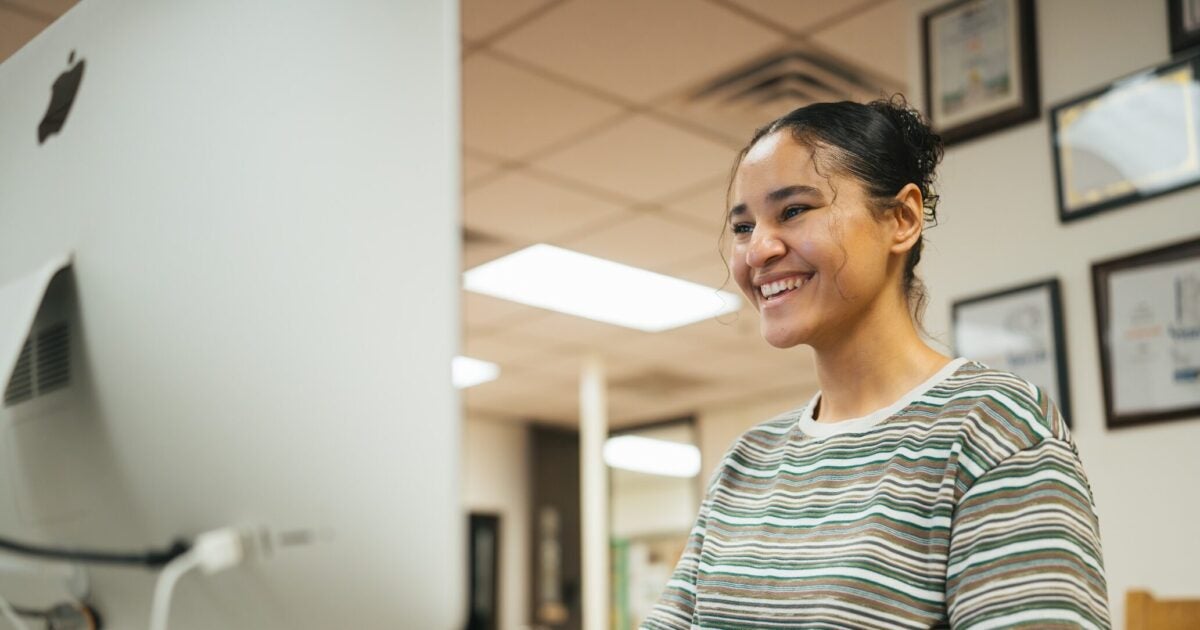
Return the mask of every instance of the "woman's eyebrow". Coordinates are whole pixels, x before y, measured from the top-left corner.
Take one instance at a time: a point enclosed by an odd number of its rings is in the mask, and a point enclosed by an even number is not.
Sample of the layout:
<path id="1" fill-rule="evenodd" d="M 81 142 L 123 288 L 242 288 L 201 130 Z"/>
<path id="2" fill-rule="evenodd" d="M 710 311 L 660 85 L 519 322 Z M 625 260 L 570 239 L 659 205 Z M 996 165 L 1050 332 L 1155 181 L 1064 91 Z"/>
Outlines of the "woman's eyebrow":
<path id="1" fill-rule="evenodd" d="M 807 195 L 821 197 L 821 191 L 813 186 L 803 185 L 792 185 L 772 191 L 765 196 L 768 203 L 773 202 L 778 202 L 796 195 Z"/>
<path id="2" fill-rule="evenodd" d="M 820 190 L 812 186 L 804 185 L 792 185 L 772 191 L 765 196 L 768 203 L 778 202 L 797 195 L 807 195 L 822 198 L 822 194 Z M 747 205 L 743 202 L 732 207 L 727 214 L 728 219 L 744 214 L 747 210 Z"/>

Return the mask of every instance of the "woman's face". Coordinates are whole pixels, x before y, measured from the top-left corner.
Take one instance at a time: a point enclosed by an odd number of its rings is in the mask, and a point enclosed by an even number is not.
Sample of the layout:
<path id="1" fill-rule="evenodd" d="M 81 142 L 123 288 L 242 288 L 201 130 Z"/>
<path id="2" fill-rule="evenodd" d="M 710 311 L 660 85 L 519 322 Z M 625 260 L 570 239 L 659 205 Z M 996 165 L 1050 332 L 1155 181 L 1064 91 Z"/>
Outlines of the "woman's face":
<path id="1" fill-rule="evenodd" d="M 818 349 L 835 341 L 871 313 L 891 290 L 899 297 L 899 283 L 889 278 L 889 252 L 891 237 L 886 222 L 875 220 L 869 208 L 867 195 L 861 184 L 852 178 L 821 175 L 830 171 L 814 161 L 813 149 L 796 142 L 787 129 L 762 138 L 750 149 L 735 172 L 730 191 L 731 273 L 746 297 L 759 310 L 762 335 L 773 346 L 785 348 L 805 343 Z"/>

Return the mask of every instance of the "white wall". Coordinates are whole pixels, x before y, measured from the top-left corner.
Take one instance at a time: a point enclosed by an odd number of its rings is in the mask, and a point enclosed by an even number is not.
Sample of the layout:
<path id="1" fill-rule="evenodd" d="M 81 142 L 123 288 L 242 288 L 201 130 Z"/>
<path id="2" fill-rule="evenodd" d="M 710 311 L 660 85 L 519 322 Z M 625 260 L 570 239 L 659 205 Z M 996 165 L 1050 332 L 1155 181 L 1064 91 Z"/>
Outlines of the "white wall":
<path id="1" fill-rule="evenodd" d="M 694 478 L 668 477 L 612 468 L 609 475 L 610 499 L 610 536 L 624 538 L 639 536 L 685 534 L 691 529 L 700 504 L 702 487 Z M 624 431 L 621 434 L 696 446 L 698 433 L 693 423 L 681 422 Z"/>
<path id="2" fill-rule="evenodd" d="M 687 533 L 692 527 L 699 505 L 699 492 L 693 479 L 668 477 L 616 470 L 612 470 L 610 477 L 610 536 L 620 538 L 664 534 Z"/>
<path id="3" fill-rule="evenodd" d="M 1123 628 L 1125 590 L 1134 587 L 1152 588 L 1156 595 L 1200 597 L 1200 542 L 1196 535 L 1200 514 L 1200 456 L 1200 418 L 1114 431 L 1105 429 L 1090 276 L 1090 263 L 1200 235 L 1200 189 L 1186 190 L 1063 225 L 1058 221 L 1054 195 L 1055 183 L 1046 114 L 1038 120 L 948 150 L 941 171 L 941 225 L 930 231 L 923 273 L 932 295 L 926 323 L 930 332 L 948 341 L 950 304 L 956 298 L 1057 275 L 1062 284 L 1075 438 L 1092 484 L 1100 519 L 1114 623 Z M 1128 73 L 1169 59 L 1165 3 L 1158 0 L 1058 0 L 1037 2 L 1043 110 Z M 920 85 L 920 75 L 914 58 L 911 85 Z"/>
<path id="4" fill-rule="evenodd" d="M 527 627 L 529 593 L 532 582 L 529 566 L 530 549 L 529 510 L 529 452 L 527 428 L 523 425 L 505 423 L 501 421 L 468 418 L 463 426 L 462 497 L 465 514 L 473 511 L 499 514 L 501 527 L 500 570 L 498 582 L 501 630 L 514 630 Z"/>

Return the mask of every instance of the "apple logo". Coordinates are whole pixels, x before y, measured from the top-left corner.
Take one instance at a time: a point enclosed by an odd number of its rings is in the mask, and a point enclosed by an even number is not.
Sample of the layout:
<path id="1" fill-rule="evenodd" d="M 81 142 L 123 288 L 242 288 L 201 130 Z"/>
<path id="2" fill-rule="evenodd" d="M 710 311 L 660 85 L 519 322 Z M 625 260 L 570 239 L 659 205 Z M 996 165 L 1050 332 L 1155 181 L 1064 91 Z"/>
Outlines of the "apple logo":
<path id="1" fill-rule="evenodd" d="M 75 99 L 83 74 L 86 62 L 82 59 L 75 63 L 75 51 L 71 51 L 67 64 L 75 64 L 70 69 L 60 74 L 53 84 L 51 100 L 47 111 L 38 127 L 38 136 L 39 144 L 43 144 L 48 137 L 59 132 L 65 123 L 66 119 Z"/>

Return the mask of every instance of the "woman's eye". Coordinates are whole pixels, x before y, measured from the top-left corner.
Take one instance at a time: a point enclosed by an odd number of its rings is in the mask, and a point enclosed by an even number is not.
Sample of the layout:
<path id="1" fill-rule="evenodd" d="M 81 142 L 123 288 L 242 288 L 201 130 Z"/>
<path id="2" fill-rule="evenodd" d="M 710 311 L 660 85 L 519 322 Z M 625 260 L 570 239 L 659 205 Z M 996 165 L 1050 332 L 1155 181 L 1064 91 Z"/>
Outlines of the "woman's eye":
<path id="1" fill-rule="evenodd" d="M 799 214 L 808 209 L 807 207 L 803 206 L 787 206 L 783 211 L 782 216 L 786 219 L 791 218 Z"/>
<path id="2" fill-rule="evenodd" d="M 747 223 L 738 223 L 731 225 L 730 230 L 735 234 L 747 234 L 751 232 L 753 228 L 753 224 Z"/>

